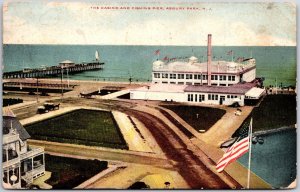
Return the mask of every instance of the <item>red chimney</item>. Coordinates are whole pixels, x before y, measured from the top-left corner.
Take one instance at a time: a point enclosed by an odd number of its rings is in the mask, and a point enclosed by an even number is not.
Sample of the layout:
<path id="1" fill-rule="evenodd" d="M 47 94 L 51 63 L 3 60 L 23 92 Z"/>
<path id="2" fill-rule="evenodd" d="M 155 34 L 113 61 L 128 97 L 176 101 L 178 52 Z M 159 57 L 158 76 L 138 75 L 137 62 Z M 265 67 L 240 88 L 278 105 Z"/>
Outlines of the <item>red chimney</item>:
<path id="1" fill-rule="evenodd" d="M 208 39 L 207 54 L 207 76 L 208 74 L 207 80 L 208 86 L 211 86 L 211 51 L 212 53 L 211 46 L 211 36 L 213 35 L 209 34 L 208 35 Z"/>

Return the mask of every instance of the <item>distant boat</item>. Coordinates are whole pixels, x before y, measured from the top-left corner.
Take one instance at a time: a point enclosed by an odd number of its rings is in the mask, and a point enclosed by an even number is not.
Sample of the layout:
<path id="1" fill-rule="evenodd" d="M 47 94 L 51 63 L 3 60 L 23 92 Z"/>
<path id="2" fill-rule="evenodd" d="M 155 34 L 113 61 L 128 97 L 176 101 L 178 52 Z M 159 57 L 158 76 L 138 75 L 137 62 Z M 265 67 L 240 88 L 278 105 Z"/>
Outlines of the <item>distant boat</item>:
<path id="1" fill-rule="evenodd" d="M 96 49 L 95 55 L 96 61 L 99 61 L 100 60 L 98 51 Z"/>

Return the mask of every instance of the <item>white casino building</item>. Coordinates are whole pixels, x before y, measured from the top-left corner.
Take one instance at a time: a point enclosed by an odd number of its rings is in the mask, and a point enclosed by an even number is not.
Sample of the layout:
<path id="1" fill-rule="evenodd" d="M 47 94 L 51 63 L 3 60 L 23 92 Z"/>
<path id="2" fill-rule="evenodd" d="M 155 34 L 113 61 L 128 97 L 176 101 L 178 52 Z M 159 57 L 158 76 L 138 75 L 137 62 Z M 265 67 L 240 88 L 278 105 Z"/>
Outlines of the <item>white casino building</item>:
<path id="1" fill-rule="evenodd" d="M 257 87 L 258 83 L 256 79 L 256 63 L 254 58 L 244 59 L 238 62 L 218 61 L 212 61 L 211 36 L 209 33 L 208 38 L 207 62 L 199 62 L 195 56 L 190 57 L 187 61 L 183 61 L 165 62 L 158 60 L 153 63 L 152 76 L 152 83 L 148 86 L 135 89 L 130 91 L 130 99 L 154 100 L 197 103 L 213 104 L 230 105 L 236 102 L 242 106 L 245 104 L 245 100 L 258 100 L 265 92 L 265 90 Z"/>

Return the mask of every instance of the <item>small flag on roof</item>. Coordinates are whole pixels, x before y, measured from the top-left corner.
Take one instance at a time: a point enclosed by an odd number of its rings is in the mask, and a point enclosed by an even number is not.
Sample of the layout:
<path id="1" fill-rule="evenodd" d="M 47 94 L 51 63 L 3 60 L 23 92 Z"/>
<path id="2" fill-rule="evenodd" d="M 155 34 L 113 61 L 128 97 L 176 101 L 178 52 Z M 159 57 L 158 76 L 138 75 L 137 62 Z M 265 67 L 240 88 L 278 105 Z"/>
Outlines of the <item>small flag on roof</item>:
<path id="1" fill-rule="evenodd" d="M 169 60 L 169 59 L 166 55 L 163 59 L 163 61 L 165 61 Z"/>

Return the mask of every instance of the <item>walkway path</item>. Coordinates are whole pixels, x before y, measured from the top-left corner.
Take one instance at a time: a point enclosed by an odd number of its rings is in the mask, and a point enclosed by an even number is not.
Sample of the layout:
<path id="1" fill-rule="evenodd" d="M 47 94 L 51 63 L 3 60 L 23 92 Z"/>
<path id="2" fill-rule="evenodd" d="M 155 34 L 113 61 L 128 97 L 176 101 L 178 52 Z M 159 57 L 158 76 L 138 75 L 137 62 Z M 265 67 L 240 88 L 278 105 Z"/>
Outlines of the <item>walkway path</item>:
<path id="1" fill-rule="evenodd" d="M 44 147 L 46 152 L 55 153 L 65 154 L 70 155 L 81 156 L 92 159 L 97 159 L 101 160 L 126 162 L 131 163 L 137 163 L 149 165 L 156 166 L 164 168 L 172 168 L 174 163 L 174 162 L 164 158 L 164 157 L 157 154 L 151 153 L 131 151 L 118 149 L 114 149 L 101 147 L 94 147 L 81 145 L 53 142 L 34 140 L 29 139 L 27 144 L 37 146 Z"/>
<path id="2" fill-rule="evenodd" d="M 200 134 L 199 133 L 197 137 L 207 143 L 214 146 L 218 147 L 224 142 L 231 138 L 232 134 L 241 126 L 244 120 L 248 117 L 251 112 L 253 108 L 253 107 L 249 106 L 245 106 L 240 108 L 242 110 L 242 114 L 239 116 L 235 115 L 236 108 L 227 108 L 226 110 L 226 114 L 218 121 L 207 131 L 204 133 Z"/>
<path id="3" fill-rule="evenodd" d="M 106 95 L 102 96 L 96 96 L 96 98 L 107 99 L 112 99 L 117 98 L 117 97 L 122 95 L 127 94 L 130 92 L 130 89 L 127 89 L 119 91 Z"/>
<path id="4" fill-rule="evenodd" d="M 91 189 L 100 189 L 98 188 L 107 189 L 126 189 L 132 185 L 134 183 L 141 180 L 147 176 L 155 174 L 161 175 L 162 181 L 160 182 L 170 182 L 173 187 L 178 189 L 179 188 L 189 188 L 189 187 L 182 177 L 175 171 L 164 169 L 159 168 L 148 165 L 134 164 L 128 164 L 126 168 L 122 169 L 118 169 L 115 171 L 110 173 L 104 177 L 90 185 L 86 186 L 86 188 Z M 161 187 L 154 185 L 151 183 L 150 187 L 156 189 Z M 148 182 L 145 183 L 148 184 Z"/>
<path id="5" fill-rule="evenodd" d="M 177 168 L 179 173 L 183 176 L 191 188 L 195 189 L 199 189 L 202 187 L 206 189 L 222 189 L 231 188 L 235 186 L 240 187 L 232 178 L 223 175 L 222 179 L 219 177 L 223 174 L 219 174 L 214 171 L 208 166 L 210 161 L 202 151 L 191 143 L 191 141 L 176 127 L 165 117 L 157 110 L 150 108 L 146 106 L 139 106 L 135 108 L 139 111 L 130 110 L 125 112 L 137 118 L 144 123 L 154 136 L 156 140 L 165 153 L 168 159 L 178 162 Z"/>
<path id="6" fill-rule="evenodd" d="M 223 150 L 219 148 L 220 144 L 225 141 L 229 139 L 235 131 L 239 128 L 242 123 L 248 116 L 252 112 L 253 107 L 246 106 L 241 108 L 243 112 L 241 116 L 234 116 L 235 108 L 226 108 L 226 114 L 214 125 L 205 133 L 200 133 L 198 132 L 175 113 L 173 111 L 163 108 L 163 109 L 169 113 L 186 128 L 192 133 L 193 133 L 195 137 L 191 139 L 192 143 L 196 146 L 200 148 L 213 162 L 212 169 L 215 169 L 215 166 L 224 154 Z M 247 186 L 247 175 L 248 169 L 240 164 L 239 162 L 235 161 L 225 168 L 226 173 L 236 180 L 240 184 L 245 187 Z M 271 186 L 251 171 L 251 187 L 258 189 L 266 189 L 271 188 Z"/>
<path id="7" fill-rule="evenodd" d="M 129 148 L 129 150 L 134 151 L 153 152 L 153 151 L 149 146 L 141 133 L 142 132 L 138 133 L 137 131 L 127 115 L 123 113 L 116 111 L 112 111 L 112 113 L 116 121 Z"/>

